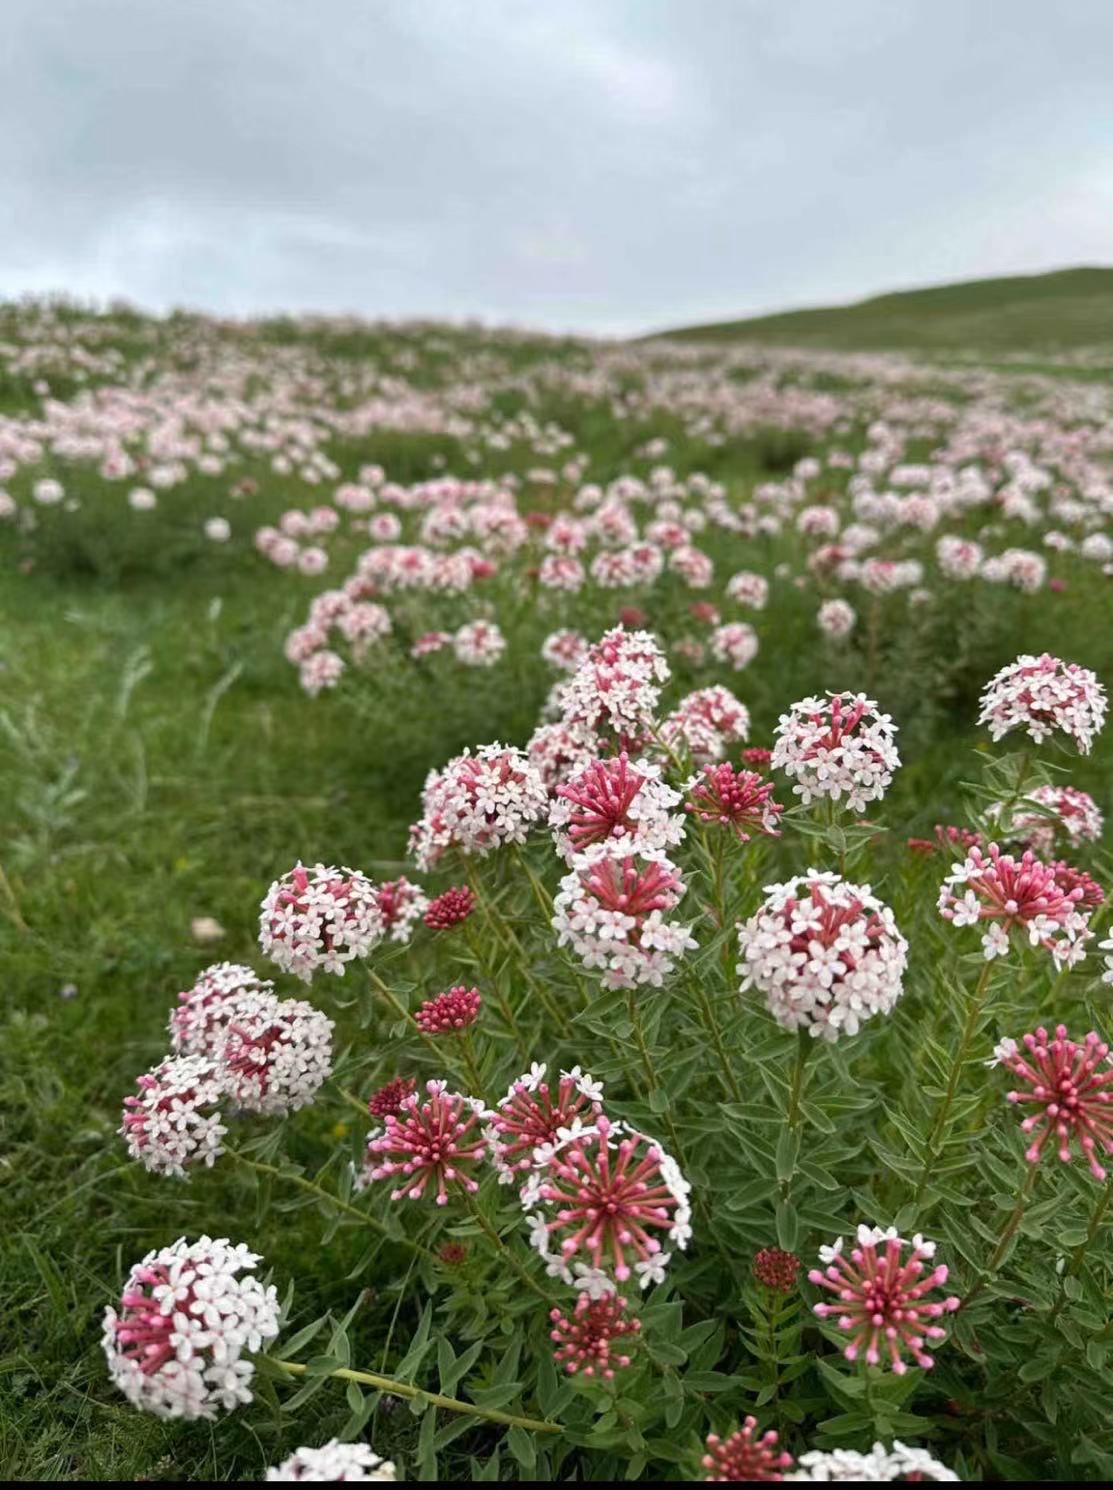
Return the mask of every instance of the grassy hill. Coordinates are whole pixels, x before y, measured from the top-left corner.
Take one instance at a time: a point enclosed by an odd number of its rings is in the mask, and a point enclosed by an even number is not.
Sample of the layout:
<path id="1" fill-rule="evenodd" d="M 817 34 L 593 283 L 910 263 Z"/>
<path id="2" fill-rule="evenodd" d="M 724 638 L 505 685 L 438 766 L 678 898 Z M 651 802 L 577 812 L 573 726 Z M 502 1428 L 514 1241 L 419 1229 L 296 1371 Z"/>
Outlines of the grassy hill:
<path id="1" fill-rule="evenodd" d="M 1113 268 L 1084 267 L 1037 275 L 978 280 L 881 295 L 850 305 L 806 309 L 728 322 L 669 330 L 665 335 L 686 340 L 744 340 L 776 345 L 817 347 L 844 350 L 891 349 L 937 351 L 959 349 L 1001 353 L 1072 350 L 1087 347 L 1113 346 Z"/>

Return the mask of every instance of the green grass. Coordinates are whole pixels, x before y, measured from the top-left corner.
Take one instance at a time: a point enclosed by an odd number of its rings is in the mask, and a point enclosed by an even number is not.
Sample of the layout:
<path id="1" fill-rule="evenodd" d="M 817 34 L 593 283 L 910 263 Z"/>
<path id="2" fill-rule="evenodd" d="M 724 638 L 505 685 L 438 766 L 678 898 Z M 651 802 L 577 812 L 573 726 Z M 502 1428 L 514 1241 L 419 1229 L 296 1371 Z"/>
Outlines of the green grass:
<path id="1" fill-rule="evenodd" d="M 848 305 L 811 308 L 720 323 L 670 329 L 665 336 L 696 342 L 742 340 L 772 346 L 820 348 L 847 351 L 891 351 L 996 354 L 1070 353 L 1082 349 L 1113 349 L 1113 268 L 1085 267 L 1038 275 L 979 280 L 885 294 Z"/>

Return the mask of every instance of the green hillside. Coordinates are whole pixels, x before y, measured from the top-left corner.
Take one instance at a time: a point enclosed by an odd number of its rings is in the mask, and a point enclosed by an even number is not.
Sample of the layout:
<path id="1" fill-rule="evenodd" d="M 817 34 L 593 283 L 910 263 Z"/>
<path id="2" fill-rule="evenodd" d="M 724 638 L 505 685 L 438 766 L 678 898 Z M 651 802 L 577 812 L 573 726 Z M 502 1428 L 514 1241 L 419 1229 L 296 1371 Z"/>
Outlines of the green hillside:
<path id="1" fill-rule="evenodd" d="M 1060 351 L 1113 345 L 1113 268 L 1084 267 L 1043 274 L 971 281 L 877 296 L 851 305 L 813 308 L 728 322 L 669 330 L 663 335 L 688 340 L 738 339 L 773 344 L 852 350 L 889 349 L 926 350 L 972 349 L 1000 353 Z"/>

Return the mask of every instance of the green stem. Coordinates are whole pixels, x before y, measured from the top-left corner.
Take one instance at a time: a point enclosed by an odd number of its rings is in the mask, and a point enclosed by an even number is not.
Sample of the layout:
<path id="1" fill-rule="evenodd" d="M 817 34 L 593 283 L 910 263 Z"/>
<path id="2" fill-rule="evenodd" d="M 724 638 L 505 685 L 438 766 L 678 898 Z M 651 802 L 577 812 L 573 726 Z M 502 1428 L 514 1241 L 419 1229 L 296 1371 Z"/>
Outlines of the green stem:
<path id="1" fill-rule="evenodd" d="M 461 1032 L 460 1042 L 463 1058 L 463 1062 L 468 1074 L 469 1081 L 472 1086 L 472 1095 L 480 1098 L 484 1098 L 483 1081 L 477 1066 L 470 1031 L 466 1029 Z"/>
<path id="2" fill-rule="evenodd" d="M 805 1081 L 806 1067 L 814 1042 L 806 1027 L 797 1030 L 796 1052 L 789 1087 L 786 1109 L 786 1122 L 790 1132 L 796 1133 L 801 1121 L 800 1105 Z M 791 1198 L 793 1174 L 780 1181 L 781 1202 L 786 1202 Z"/>
<path id="3" fill-rule="evenodd" d="M 391 1241 L 433 1260 L 435 1255 L 421 1244 L 401 1235 L 396 1235 L 383 1223 L 375 1217 L 343 1200 L 328 1190 L 303 1176 L 251 1158 L 234 1149 L 226 1149 L 228 1155 L 252 1170 L 288 1182 L 328 1203 L 338 1210 L 350 1215 Z"/>
<path id="4" fill-rule="evenodd" d="M 979 1274 L 973 1287 L 962 1300 L 960 1308 L 966 1309 L 982 1291 L 999 1266 L 1023 1218 L 1038 1176 L 1038 1165 L 1029 1165 L 1027 1174 L 1016 1203 L 1000 1235 L 985 1271 Z"/>
<path id="5" fill-rule="evenodd" d="M 936 1114 L 926 1143 L 924 1160 L 915 1194 L 915 1203 L 919 1204 L 928 1186 L 934 1165 L 945 1145 L 945 1139 L 940 1143 L 950 1116 L 962 1070 L 982 1010 L 983 1002 L 993 965 L 990 960 L 986 960 L 967 1006 L 967 1013 L 959 1045 L 952 1063 L 944 1098 Z"/>
<path id="6" fill-rule="evenodd" d="M 627 1008 L 651 1100 L 659 1090 L 655 1068 L 649 1051 L 637 1006 L 637 1001 L 634 989 L 627 989 Z M 661 1114 L 668 1130 L 675 1158 L 686 1168 L 682 1145 L 670 1113 L 667 1110 Z M 651 1111 L 657 1112 L 655 1104 L 650 1100 Z"/>
<path id="7" fill-rule="evenodd" d="M 413 1017 L 389 987 L 373 969 L 369 969 L 369 975 L 373 984 L 384 997 L 392 1009 L 405 1023 L 407 1027 L 417 1033 L 435 1060 L 439 1071 L 452 1064 L 444 1045 L 439 1043 L 418 1025 Z M 454 1071 L 457 1080 L 460 1075 Z"/>
<path id="8" fill-rule="evenodd" d="M 720 1028 L 715 1016 L 714 1010 L 701 981 L 696 977 L 692 981 L 701 1011 L 703 1023 L 716 1051 L 724 1084 L 729 1098 L 735 1102 L 742 1102 L 742 1091 L 728 1058 Z"/>
<path id="9" fill-rule="evenodd" d="M 511 1428 L 516 1427 L 533 1432 L 550 1434 L 562 1432 L 562 1424 L 507 1413 L 496 1409 L 488 1409 L 458 1399 L 427 1391 L 413 1385 L 380 1374 L 343 1368 L 339 1368 L 327 1373 L 330 1377 L 371 1387 L 389 1395 L 409 1400 L 421 1400 L 436 1408 L 481 1419 Z M 269 1358 L 274 1366 L 294 1376 L 306 1375 L 307 1364 Z"/>
<path id="10" fill-rule="evenodd" d="M 496 1006 L 523 1063 L 529 1061 L 528 1050 L 513 1011 L 505 995 L 500 988 L 496 974 L 486 966 L 476 935 L 469 919 L 465 924 L 465 933 L 474 958 L 481 972 L 486 979 Z"/>
<path id="11" fill-rule="evenodd" d="M 552 1302 L 546 1292 L 519 1261 L 513 1252 L 507 1248 L 500 1235 L 480 1209 L 471 1193 L 463 1191 L 463 1198 L 471 1215 L 492 1245 L 500 1262 L 506 1264 L 527 1287 L 547 1304 Z"/>

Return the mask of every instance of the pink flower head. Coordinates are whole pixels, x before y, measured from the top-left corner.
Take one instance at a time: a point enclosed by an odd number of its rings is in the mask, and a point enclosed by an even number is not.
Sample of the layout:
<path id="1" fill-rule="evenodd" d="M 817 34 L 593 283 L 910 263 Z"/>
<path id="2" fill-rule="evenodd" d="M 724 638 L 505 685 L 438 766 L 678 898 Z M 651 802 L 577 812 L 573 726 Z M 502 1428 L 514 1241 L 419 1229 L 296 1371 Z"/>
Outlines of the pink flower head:
<path id="1" fill-rule="evenodd" d="M 237 998 L 246 993 L 272 993 L 274 984 L 259 979 L 251 967 L 224 962 L 204 969 L 191 989 L 178 993 L 180 1004 L 170 1015 L 169 1029 L 174 1050 L 182 1055 L 215 1054 L 223 1044 L 227 1020 Z"/>
<path id="2" fill-rule="evenodd" d="M 697 764 L 721 760 L 732 743 L 745 741 L 749 736 L 750 716 L 747 707 L 725 687 L 716 685 L 687 694 L 661 724 L 661 739 L 671 749 L 686 749 Z"/>
<path id="3" fill-rule="evenodd" d="M 376 889 L 377 904 L 382 918 L 384 931 L 392 941 L 404 944 L 409 942 L 414 925 L 428 908 L 429 900 L 423 889 L 402 876 L 396 880 L 384 882 Z"/>
<path id="4" fill-rule="evenodd" d="M 239 999 L 229 1020 L 221 1053 L 229 1097 L 243 1110 L 282 1116 L 310 1104 L 331 1072 L 333 1021 L 306 1001 L 293 999 L 279 1000 L 269 994 L 253 994 Z"/>
<path id="5" fill-rule="evenodd" d="M 579 632 L 572 630 L 560 630 L 549 635 L 542 644 L 541 655 L 545 661 L 562 672 L 574 672 L 588 654 L 588 642 Z"/>
<path id="6" fill-rule="evenodd" d="M 375 886 L 360 871 L 318 864 L 308 869 L 300 863 L 271 886 L 261 905 L 259 942 L 264 952 L 281 970 L 290 972 L 309 983 L 317 970 L 343 975 L 346 963 L 365 956 L 383 937 L 383 921 Z"/>
<path id="7" fill-rule="evenodd" d="M 570 1072 L 562 1072 L 555 1094 L 545 1080 L 546 1067 L 541 1063 L 512 1083 L 506 1095 L 492 1112 L 488 1133 L 494 1159 L 504 1177 L 547 1163 L 555 1146 L 587 1123 L 593 1122 L 602 1110 L 602 1085 L 576 1067 Z"/>
<path id="8" fill-rule="evenodd" d="M 1105 720 L 1106 692 L 1091 670 L 1044 653 L 1038 657 L 1024 653 L 996 674 L 983 691 L 978 724 L 988 724 L 992 739 L 997 740 L 1015 729 L 1023 729 L 1037 745 L 1057 730 L 1072 738 L 1080 752 L 1087 755 Z"/>
<path id="9" fill-rule="evenodd" d="M 170 1246 L 150 1252 L 130 1270 L 118 1308 L 105 1311 L 102 1342 L 112 1380 L 134 1406 L 164 1419 L 216 1418 L 218 1409 L 228 1410 L 252 1400 L 250 1384 L 255 1368 L 250 1356 L 278 1334 L 280 1311 L 274 1285 L 264 1286 L 252 1275 L 260 1258 L 242 1245 L 203 1236 L 191 1244 L 182 1238 Z"/>
<path id="10" fill-rule="evenodd" d="M 748 747 L 741 752 L 741 757 L 745 764 L 757 770 L 767 769 L 771 762 L 772 754 L 771 750 L 761 747 Z"/>
<path id="11" fill-rule="evenodd" d="M 696 945 L 687 927 L 665 919 L 684 895 L 684 883 L 678 868 L 660 852 L 626 853 L 621 839 L 614 844 L 597 844 L 577 858 L 554 900 L 553 928 L 558 932 L 558 945 L 570 944 L 587 968 L 603 970 L 603 982 L 610 987 L 630 987 L 645 983 L 658 987 L 672 970 L 675 957 Z"/>
<path id="12" fill-rule="evenodd" d="M 661 685 L 669 680 L 670 672 L 662 650 L 652 634 L 639 630 L 628 631 L 621 625 L 605 633 L 600 641 L 588 647 L 587 654 L 564 688 L 564 721 L 575 729 L 592 733 L 611 732 L 623 744 L 642 739 L 656 713 Z"/>
<path id="13" fill-rule="evenodd" d="M 1033 1106 L 1034 1110 L 1021 1124 L 1022 1132 L 1037 1134 L 1025 1156 L 1029 1163 L 1037 1164 L 1048 1141 L 1057 1142 L 1060 1161 L 1070 1162 L 1070 1144 L 1076 1140 L 1096 1180 L 1105 1180 L 1106 1172 L 1095 1156 L 1095 1150 L 1113 1155 L 1113 1069 L 1109 1062 L 1109 1046 L 1092 1030 L 1081 1044 L 1070 1039 L 1064 1025 L 1058 1025 L 1051 1039 L 1043 1026 L 1023 1037 L 1024 1054 L 1014 1045 L 1001 1051 L 1001 1061 L 1025 1086 L 1007 1093 L 1009 1102 Z"/>
<path id="14" fill-rule="evenodd" d="M 452 886 L 431 901 L 424 915 L 424 922 L 427 927 L 436 931 L 448 930 L 466 920 L 475 909 L 476 899 L 473 891 L 468 886 Z"/>
<path id="15" fill-rule="evenodd" d="M 755 1279 L 769 1289 L 784 1294 L 792 1292 L 796 1285 L 801 1263 L 798 1257 L 779 1248 L 762 1248 L 755 1256 L 752 1265 L 752 1272 Z"/>
<path id="16" fill-rule="evenodd" d="M 778 821 L 783 809 L 772 797 L 774 784 L 765 780 L 757 773 L 745 770 L 737 771 L 728 761 L 717 765 L 705 765 L 701 773 L 687 783 L 688 799 L 684 808 L 702 822 L 726 827 L 743 842 L 747 842 L 754 832 L 770 836 L 779 836 Z"/>
<path id="17" fill-rule="evenodd" d="M 852 811 L 863 812 L 870 801 L 881 800 L 901 760 L 894 744 L 896 728 L 889 716 L 879 712 L 877 704 L 862 694 L 843 693 L 801 700 L 779 719 L 771 764 L 797 780 L 794 792 L 806 806 L 814 799 L 845 800 Z"/>
<path id="18" fill-rule="evenodd" d="M 908 945 L 897 927 L 891 910 L 874 896 L 869 886 L 846 882 L 833 873 L 812 870 L 785 883 L 767 887 L 765 904 L 746 922 L 739 924 L 741 993 L 754 986 L 765 995 L 771 1015 L 786 1029 L 808 1029 L 812 1035 L 833 1041 L 841 1034 L 854 1035 L 870 1017 L 890 1012 L 902 992 Z"/>
<path id="19" fill-rule="evenodd" d="M 372 1116 L 381 1117 L 398 1114 L 404 1101 L 415 1091 L 415 1078 L 398 1076 L 373 1093 L 367 1105 Z"/>
<path id="20" fill-rule="evenodd" d="M 779 1438 L 776 1431 L 768 1430 L 757 1438 L 757 1419 L 749 1414 L 743 1421 L 743 1426 L 724 1441 L 717 1434 L 710 1434 L 706 1441 L 706 1452 L 701 1461 L 708 1473 L 704 1476 L 705 1482 L 749 1481 L 760 1482 L 779 1482 L 784 1480 L 783 1471 L 793 1465 L 792 1456 L 779 1448 Z"/>
<path id="21" fill-rule="evenodd" d="M 424 1033 L 432 1035 L 458 1032 L 467 1028 L 478 1018 L 482 1001 L 478 989 L 458 985 L 422 1003 L 414 1017 L 418 1026 Z"/>
<path id="22" fill-rule="evenodd" d="M 1084 791 L 1062 785 L 1040 785 L 1027 794 L 1025 802 L 1012 812 L 1007 837 L 1018 839 L 1037 854 L 1048 857 L 1053 853 L 1057 840 L 1064 840 L 1071 848 L 1100 840 L 1103 829 L 1103 817 L 1093 797 Z"/>
<path id="23" fill-rule="evenodd" d="M 220 1104 L 225 1094 L 225 1073 L 220 1065 L 205 1055 L 168 1057 L 148 1073 L 137 1078 L 138 1095 L 126 1096 L 120 1133 L 126 1140 L 129 1154 L 153 1172 L 185 1178 L 187 1169 L 200 1164 L 210 1168 L 223 1151 L 223 1139 L 228 1131 L 221 1120 Z"/>
<path id="24" fill-rule="evenodd" d="M 448 1091 L 445 1081 L 428 1081 L 424 1102 L 414 1093 L 402 1102 L 398 1115 L 386 1114 L 384 1131 L 368 1142 L 369 1181 L 398 1177 L 402 1182 L 391 1193 L 391 1199 L 420 1199 L 432 1191 L 437 1206 L 448 1204 L 447 1184 L 456 1184 L 470 1194 L 480 1188 L 471 1171 L 485 1157 L 486 1147 L 477 1125 L 486 1112 L 481 1101 Z"/>
<path id="25" fill-rule="evenodd" d="M 1064 893 L 1069 895 L 1076 889 L 1081 889 L 1082 893 L 1077 902 L 1079 906 L 1091 910 L 1096 909 L 1104 903 L 1105 895 L 1104 889 L 1089 873 L 1061 860 L 1054 860 L 1048 866 Z"/>
<path id="26" fill-rule="evenodd" d="M 594 1127 L 572 1135 L 555 1149 L 544 1169 L 529 1176 L 521 1191 L 522 1205 L 531 1216 L 531 1242 L 549 1266 L 549 1271 L 571 1285 L 574 1280 L 571 1263 L 583 1263 L 595 1274 L 611 1275 L 621 1283 L 635 1273 L 642 1288 L 662 1280 L 671 1254 L 662 1250 L 662 1235 L 683 1251 L 691 1238 L 689 1188 L 676 1163 L 654 1140 L 599 1115 Z"/>
<path id="27" fill-rule="evenodd" d="M 448 762 L 442 770 L 429 773 L 422 794 L 423 817 L 410 828 L 409 850 L 422 870 L 431 869 L 447 849 L 455 847 L 465 855 L 484 856 L 503 844 L 524 842 L 530 828 L 548 808 L 548 793 L 541 776 L 522 751 L 495 743 L 480 747 L 474 755 L 468 750 Z"/>
<path id="28" fill-rule="evenodd" d="M 632 765 L 625 751 L 607 760 L 593 760 L 558 786 L 549 816 L 557 849 L 568 862 L 591 845 L 623 840 L 632 853 L 643 848 L 660 849 L 682 841 L 684 821 L 669 811 L 680 802 L 680 795 L 662 781 L 660 767 L 641 760 Z"/>
<path id="29" fill-rule="evenodd" d="M 820 1247 L 820 1260 L 827 1266 L 809 1271 L 808 1280 L 834 1294 L 839 1302 L 815 1304 L 814 1312 L 820 1319 L 834 1318 L 838 1328 L 851 1337 L 843 1355 L 852 1362 L 863 1355 L 868 1365 L 889 1364 L 898 1376 L 908 1369 L 902 1354 L 907 1351 L 917 1365 L 927 1370 L 935 1363 L 925 1348 L 927 1342 L 945 1339 L 945 1329 L 926 1322 L 958 1309 L 961 1300 L 955 1295 L 931 1303 L 924 1296 L 947 1281 L 948 1269 L 942 1264 L 925 1273 L 925 1264 L 935 1256 L 935 1244 L 914 1235 L 907 1260 L 901 1256 L 908 1243 L 891 1228 L 887 1231 L 859 1225 L 856 1244 L 845 1254 L 841 1236 L 831 1247 Z"/>
<path id="30" fill-rule="evenodd" d="M 550 1318 L 553 1326 L 549 1336 L 556 1346 L 552 1358 L 570 1375 L 579 1373 L 588 1378 L 613 1379 L 616 1369 L 629 1367 L 631 1355 L 614 1353 L 612 1347 L 616 1341 L 639 1334 L 641 1322 L 627 1314 L 627 1300 L 611 1292 L 595 1298 L 587 1291 L 580 1293 L 571 1316 L 557 1308 L 551 1309 Z"/>
<path id="31" fill-rule="evenodd" d="M 981 844 L 981 834 L 958 826 L 936 824 L 933 839 L 908 838 L 907 843 L 909 850 L 925 856 L 932 855 L 938 851 L 951 853 L 957 848 L 964 849 Z"/>
<path id="32" fill-rule="evenodd" d="M 1072 966 L 1085 956 L 1085 942 L 1089 938 L 1088 913 L 1083 910 L 1085 888 L 1076 882 L 1069 890 L 1057 878 L 1052 867 L 1041 862 L 1027 849 L 1020 858 L 1002 853 L 996 844 L 990 844 L 985 855 L 978 846 L 972 846 L 963 864 L 955 864 L 941 886 L 938 903 L 940 914 L 958 927 L 989 922 L 981 943 L 987 960 L 1009 952 L 1009 933 L 1016 930 L 1033 946 L 1041 946 L 1051 954 L 1057 966 Z"/>

